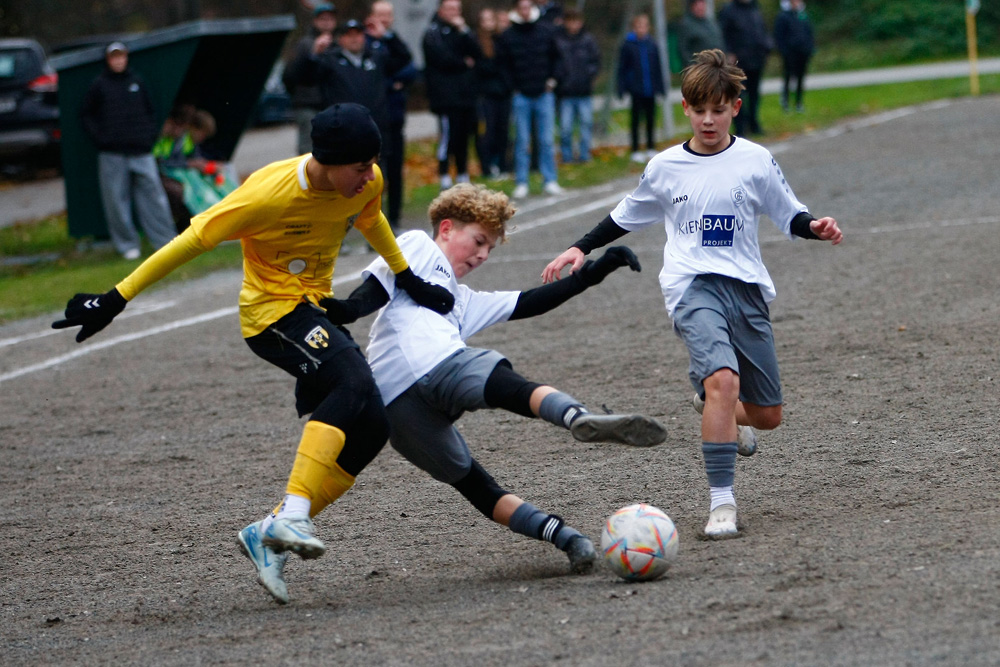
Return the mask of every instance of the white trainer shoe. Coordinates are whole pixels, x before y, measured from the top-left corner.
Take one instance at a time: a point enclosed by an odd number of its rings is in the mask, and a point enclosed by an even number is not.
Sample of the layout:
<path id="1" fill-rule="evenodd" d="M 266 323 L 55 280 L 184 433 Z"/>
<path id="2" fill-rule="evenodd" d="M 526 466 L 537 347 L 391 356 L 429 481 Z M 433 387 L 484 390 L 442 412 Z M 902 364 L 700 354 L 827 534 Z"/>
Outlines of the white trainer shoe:
<path id="1" fill-rule="evenodd" d="M 242 552 L 251 562 L 257 570 L 258 581 L 279 604 L 285 604 L 289 601 L 286 584 L 283 578 L 283 572 L 288 556 L 287 552 L 278 554 L 263 544 L 260 528 L 262 520 L 249 525 L 238 533 L 238 543 Z"/>
<path id="2" fill-rule="evenodd" d="M 636 151 L 631 154 L 631 162 L 643 164 L 647 161 L 646 153 L 642 151 Z"/>
<path id="3" fill-rule="evenodd" d="M 737 442 L 738 446 L 737 451 L 741 456 L 749 457 L 755 454 L 757 450 L 757 442 L 755 433 L 751 426 L 738 425 L 738 429 Z M 697 392 L 695 393 L 692 400 L 692 404 L 694 408 L 699 414 L 703 414 L 704 405 L 704 401 Z"/>
<path id="4" fill-rule="evenodd" d="M 304 559 L 313 559 L 322 556 L 327 548 L 319 539 L 314 536 L 315 528 L 310 518 L 306 516 L 291 516 L 274 520 L 262 536 L 262 543 L 278 553 L 292 551 Z"/>
<path id="5" fill-rule="evenodd" d="M 641 415 L 601 415 L 586 413 L 573 420 L 570 430 L 575 439 L 582 442 L 616 442 L 637 447 L 648 447 L 660 444 L 665 441 L 667 434 L 665 427 L 654 419 Z"/>
<path id="6" fill-rule="evenodd" d="M 725 504 L 718 507 L 710 512 L 708 522 L 704 529 L 704 533 L 707 538 L 717 540 L 733 538 L 739 536 L 739 531 L 737 523 L 737 510 L 736 506 L 729 504 Z"/>
<path id="7" fill-rule="evenodd" d="M 559 195 L 564 194 L 565 190 L 555 181 L 551 181 L 543 185 L 544 192 L 550 195 Z"/>
<path id="8" fill-rule="evenodd" d="M 529 188 L 527 184 L 517 184 L 514 189 L 512 194 L 513 198 L 518 199 L 522 199 L 528 196 L 529 192 Z"/>

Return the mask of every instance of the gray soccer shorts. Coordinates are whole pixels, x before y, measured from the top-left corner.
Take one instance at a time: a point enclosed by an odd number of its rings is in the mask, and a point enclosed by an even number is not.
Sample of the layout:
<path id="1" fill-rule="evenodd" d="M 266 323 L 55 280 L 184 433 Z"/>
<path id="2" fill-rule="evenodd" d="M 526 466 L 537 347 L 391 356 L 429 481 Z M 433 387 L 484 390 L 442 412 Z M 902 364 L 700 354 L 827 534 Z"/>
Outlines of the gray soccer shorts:
<path id="1" fill-rule="evenodd" d="M 684 342 L 690 357 L 689 376 L 692 386 L 704 396 L 703 380 L 722 368 L 732 369 L 740 377 L 740 401 L 764 407 L 782 405 L 782 396 L 778 365 L 768 307 L 757 285 L 715 274 L 705 274 L 697 276 L 684 293 L 673 314 L 674 331 Z"/>
<path id="2" fill-rule="evenodd" d="M 453 424 L 465 412 L 489 407 L 484 400 L 484 390 L 487 379 L 504 357 L 496 351 L 464 347 L 445 359 L 387 406 L 390 424 L 390 443 L 401 455 L 439 481 L 451 484 L 463 478 L 470 470 L 472 458 L 467 443 Z"/>

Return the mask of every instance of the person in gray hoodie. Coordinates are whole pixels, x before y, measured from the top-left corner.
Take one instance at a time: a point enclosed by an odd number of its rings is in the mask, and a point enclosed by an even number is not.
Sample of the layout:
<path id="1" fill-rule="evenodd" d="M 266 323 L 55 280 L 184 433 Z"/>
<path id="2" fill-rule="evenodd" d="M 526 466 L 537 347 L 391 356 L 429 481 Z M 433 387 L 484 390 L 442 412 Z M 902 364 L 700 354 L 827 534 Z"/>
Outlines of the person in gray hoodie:
<path id="1" fill-rule="evenodd" d="M 720 29 L 714 18 L 709 14 L 706 0 L 688 0 L 687 9 L 677 29 L 677 41 L 679 54 L 686 65 L 693 61 L 693 55 L 705 50 L 717 49 L 725 50 L 725 43 Z"/>

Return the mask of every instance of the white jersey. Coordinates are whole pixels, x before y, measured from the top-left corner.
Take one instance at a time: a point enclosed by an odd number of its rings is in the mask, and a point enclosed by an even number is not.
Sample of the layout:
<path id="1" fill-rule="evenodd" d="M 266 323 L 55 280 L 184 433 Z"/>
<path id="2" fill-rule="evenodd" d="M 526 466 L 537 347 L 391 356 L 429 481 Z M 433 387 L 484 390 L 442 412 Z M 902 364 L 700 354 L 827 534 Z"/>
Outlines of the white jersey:
<path id="1" fill-rule="evenodd" d="M 465 340 L 482 329 L 508 319 L 516 306 L 520 291 L 477 292 L 457 282 L 450 263 L 435 242 L 424 231 L 408 231 L 396 239 L 413 273 L 428 281 L 443 286 L 455 296 L 454 308 L 445 316 L 416 304 L 404 291 L 396 289 L 394 276 L 382 258 L 375 259 L 363 272 L 363 280 L 373 275 L 378 279 L 390 297 L 389 303 L 381 309 L 371 329 L 367 357 L 384 402 L 389 403 L 450 355 L 465 346 Z"/>
<path id="2" fill-rule="evenodd" d="M 697 155 L 678 145 L 660 153 L 649 162 L 636 189 L 618 204 L 610 215 L 621 228 L 631 231 L 656 223 L 665 224 L 667 240 L 664 250 L 664 264 L 659 277 L 668 312 L 671 316 L 684 292 L 697 275 L 720 274 L 758 285 L 767 303 L 775 297 L 774 285 L 762 261 L 758 241 L 758 221 L 761 214 L 767 214 L 785 235 L 791 238 L 790 223 L 797 214 L 808 210 L 795 196 L 770 152 L 760 145 L 738 137 L 728 148 L 714 155 Z"/>

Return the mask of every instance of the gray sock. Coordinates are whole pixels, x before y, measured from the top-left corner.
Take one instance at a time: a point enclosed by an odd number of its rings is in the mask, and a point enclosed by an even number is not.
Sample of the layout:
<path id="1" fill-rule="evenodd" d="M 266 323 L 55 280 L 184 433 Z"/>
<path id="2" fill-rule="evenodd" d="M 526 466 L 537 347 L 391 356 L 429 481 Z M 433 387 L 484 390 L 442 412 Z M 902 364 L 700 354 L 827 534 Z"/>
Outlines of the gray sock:
<path id="1" fill-rule="evenodd" d="M 542 401 L 539 407 L 539 416 L 546 421 L 568 429 L 576 417 L 587 412 L 583 405 L 576 399 L 562 392 L 556 391 L 546 396 Z"/>
<path id="2" fill-rule="evenodd" d="M 565 550 L 567 543 L 574 537 L 580 535 L 579 532 L 565 524 L 559 516 L 544 513 L 530 503 L 526 502 L 517 508 L 511 517 L 509 526 L 512 531 L 531 538 L 548 541 L 552 543 L 561 550 Z"/>
<path id="3" fill-rule="evenodd" d="M 702 447 L 706 473 L 710 487 L 732 487 L 734 482 L 735 462 L 738 446 L 736 442 L 715 443 L 703 442 Z"/>

